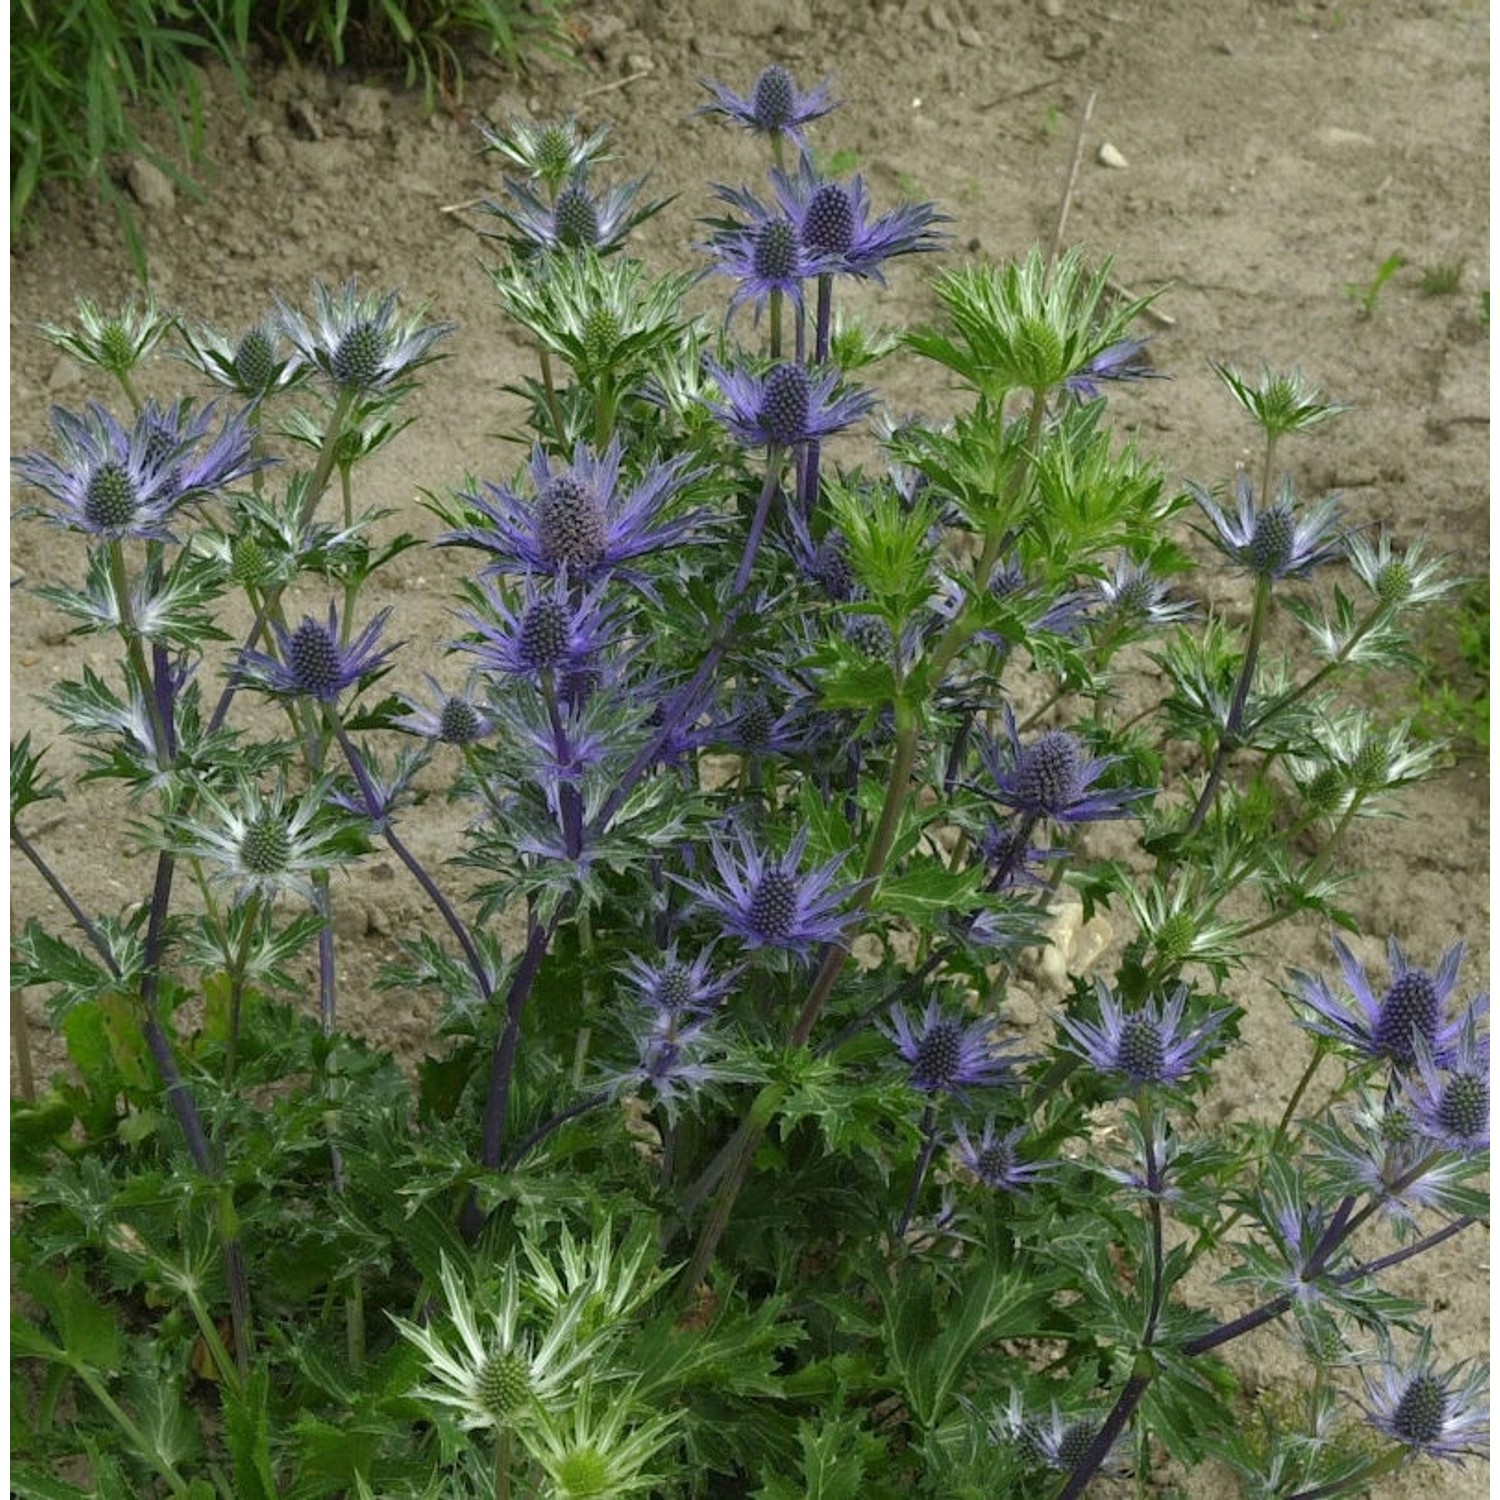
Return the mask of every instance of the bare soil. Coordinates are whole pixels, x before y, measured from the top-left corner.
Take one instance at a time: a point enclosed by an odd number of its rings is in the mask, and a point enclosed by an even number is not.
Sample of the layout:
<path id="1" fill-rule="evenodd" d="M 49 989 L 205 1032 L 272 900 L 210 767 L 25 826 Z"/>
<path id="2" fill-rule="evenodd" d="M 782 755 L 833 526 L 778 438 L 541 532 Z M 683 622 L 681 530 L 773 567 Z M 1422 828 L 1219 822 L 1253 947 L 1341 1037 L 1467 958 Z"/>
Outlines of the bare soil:
<path id="1" fill-rule="evenodd" d="M 1176 478 L 1223 482 L 1252 438 L 1210 365 L 1297 367 L 1353 411 L 1283 451 L 1300 493 L 1342 492 L 1349 517 L 1409 541 L 1421 532 L 1469 574 L 1488 570 L 1488 359 L 1479 293 L 1488 287 L 1488 10 L 1479 0 L 1220 0 L 909 0 L 906 4 L 799 0 L 624 0 L 572 9 L 582 65 L 539 62 L 524 81 L 477 67 L 461 104 L 434 114 L 378 80 L 262 67 L 249 105 L 215 72 L 201 202 L 185 195 L 141 213 L 154 293 L 164 305 L 234 332 L 261 318 L 275 293 L 305 304 L 313 277 L 396 288 L 461 326 L 411 407 L 419 421 L 366 472 L 362 497 L 422 537 L 438 530 L 416 496 L 515 470 L 520 405 L 501 388 L 530 372 L 532 356 L 495 305 L 469 215 L 449 208 L 498 189 L 493 162 L 478 157 L 474 118 L 579 116 L 586 127 L 608 124 L 631 175 L 650 167 L 652 191 L 678 196 L 633 242 L 657 268 L 694 266 L 709 180 L 758 183 L 764 166 L 757 144 L 693 113 L 706 75 L 746 90 L 766 61 L 788 62 L 805 85 L 828 73 L 844 105 L 816 129 L 821 152 L 854 152 L 880 208 L 906 196 L 935 200 L 956 222 L 947 262 L 1012 256 L 1050 238 L 1084 100 L 1097 94 L 1067 231 L 1137 293 L 1165 285 L 1151 354 L 1165 379 L 1120 392 L 1116 409 Z M 1350 848 L 1360 872 L 1347 897 L 1365 932 L 1352 946 L 1380 972 L 1388 932 L 1424 964 L 1464 937 L 1463 995 L 1484 987 L 1489 953 L 1488 769 L 1463 754 L 1405 802 L 1406 820 L 1362 825 Z M 66 318 L 78 293 L 111 302 L 132 280 L 112 217 L 77 197 L 56 198 L 11 259 L 12 451 L 46 443 L 46 407 L 111 397 L 33 335 L 36 321 Z M 345 1016 L 402 1056 L 418 1055 L 431 1033 L 425 1002 L 370 989 L 395 939 L 427 921 L 418 892 L 379 861 L 338 888 Z M 73 638 L 32 587 L 78 579 L 81 550 L 57 531 L 26 523 L 12 530 L 12 736 L 58 737 L 37 695 L 108 655 Z M 1327 933 L 1283 928 L 1238 989 L 1249 1044 L 1217 1107 L 1273 1118 L 1307 1055 L 1275 987 L 1288 966 L 1327 967 Z M 1477 1227 L 1391 1277 L 1393 1288 L 1430 1303 L 1443 1359 L 1481 1354 L 1488 1342 L 1488 1227 Z M 35 834 L 87 909 L 112 912 L 145 894 L 136 865 L 104 857 L 123 813 L 106 795 L 84 789 Z M 393 636 L 408 641 L 401 682 L 415 690 L 453 632 L 447 599 L 464 557 L 414 550 L 378 578 L 367 605 L 395 607 Z M 1234 1354 L 1248 1396 L 1286 1386 L 1297 1366 L 1287 1342 L 1265 1333 Z M 953 401 L 929 370 L 896 358 L 879 379 L 892 410 L 940 412 Z M 1479 1496 L 1488 1473 L 1427 1465 L 1387 1483 L 1381 1496 Z M 912 324 L 936 312 L 921 272 L 908 261 L 876 304 L 883 322 Z M 37 878 L 13 861 L 12 918 L 59 915 Z M 1366 317 L 1346 292 L 1398 250 L 1407 260 Z M 460 825 L 440 812 L 407 832 L 420 854 L 441 860 Z M 185 369 L 163 359 L 148 370 L 144 390 L 168 398 L 190 388 Z M 30 996 L 29 1031 L 44 1068 L 56 1059 L 39 996 Z M 1462 263 L 1455 294 L 1423 296 L 1422 271 Z M 1237 585 L 1214 593 L 1214 606 L 1242 618 L 1248 601 Z M 1226 1474 L 1203 1473 L 1191 1494 L 1231 1495 Z M 1410 690 L 1371 685 L 1394 716 Z M 58 738 L 56 768 L 75 763 Z M 1124 166 L 1099 161 L 1107 142 Z M 1044 965 L 1033 996 L 1048 1000 Z"/>

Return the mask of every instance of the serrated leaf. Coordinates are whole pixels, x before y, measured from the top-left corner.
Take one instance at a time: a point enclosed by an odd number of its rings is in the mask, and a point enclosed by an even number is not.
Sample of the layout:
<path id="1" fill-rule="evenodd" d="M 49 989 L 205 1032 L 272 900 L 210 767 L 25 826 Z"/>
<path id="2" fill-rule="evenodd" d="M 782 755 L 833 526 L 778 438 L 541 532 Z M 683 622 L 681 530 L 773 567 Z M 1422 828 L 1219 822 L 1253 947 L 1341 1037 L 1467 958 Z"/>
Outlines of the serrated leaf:
<path id="1" fill-rule="evenodd" d="M 114 1310 L 96 1299 L 86 1285 L 82 1271 L 73 1266 L 61 1277 L 48 1268 L 36 1267 L 19 1278 L 23 1288 L 47 1310 L 61 1340 L 63 1357 L 70 1364 L 89 1367 L 107 1373 L 118 1369 L 121 1357 L 121 1339 Z M 30 1352 L 46 1357 L 56 1357 L 56 1348 L 33 1328 L 29 1336 Z"/>
<path id="2" fill-rule="evenodd" d="M 269 1377 L 265 1365 L 261 1364 L 251 1371 L 240 1395 L 227 1388 L 222 1392 L 224 1439 L 232 1460 L 236 1496 L 241 1500 L 277 1500 L 279 1493 L 271 1466 L 269 1414 Z"/>

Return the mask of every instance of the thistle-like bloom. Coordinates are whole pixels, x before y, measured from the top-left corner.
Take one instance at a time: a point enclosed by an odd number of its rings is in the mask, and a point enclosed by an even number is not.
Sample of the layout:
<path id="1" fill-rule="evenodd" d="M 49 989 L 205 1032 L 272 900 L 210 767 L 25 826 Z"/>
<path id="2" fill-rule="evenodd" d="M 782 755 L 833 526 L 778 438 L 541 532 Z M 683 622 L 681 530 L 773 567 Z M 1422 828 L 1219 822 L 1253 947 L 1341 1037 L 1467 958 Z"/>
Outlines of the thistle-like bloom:
<path id="1" fill-rule="evenodd" d="M 1101 978 L 1095 981 L 1101 1019 L 1097 1024 L 1059 1015 L 1056 1023 L 1067 1035 L 1068 1047 L 1101 1073 L 1117 1075 L 1133 1088 L 1155 1085 L 1174 1085 L 1185 1079 L 1217 1039 L 1218 1031 L 1233 1012 L 1229 1006 L 1210 1011 L 1196 1027 L 1183 1024 L 1189 988 L 1180 984 L 1169 998 L 1154 996 L 1144 1005 L 1127 1013 L 1121 1000 Z"/>
<path id="2" fill-rule="evenodd" d="M 485 201 L 481 210 L 501 219 L 516 232 L 507 239 L 521 254 L 567 250 L 588 250 L 604 256 L 619 248 L 630 231 L 665 206 L 665 200 L 649 201 L 636 208 L 635 201 L 645 182 L 645 177 L 599 190 L 590 189 L 585 173 L 577 171 L 549 204 L 526 184 L 508 179 L 504 183 L 511 202 Z"/>
<path id="3" fill-rule="evenodd" d="M 992 1023 L 983 1019 L 965 1023 L 943 1013 L 935 996 L 930 998 L 922 1015 L 915 1025 L 902 1006 L 892 1006 L 888 1023 L 880 1026 L 909 1068 L 910 1086 L 926 1094 L 962 1094 L 969 1088 L 1010 1086 L 1015 1082 L 1014 1067 L 1025 1059 L 1021 1055 L 1004 1051 L 995 1037 Z"/>
<path id="4" fill-rule="evenodd" d="M 1014 1444 L 1031 1460 L 1059 1472 L 1069 1472 L 1076 1468 L 1091 1446 L 1104 1423 L 1096 1416 L 1064 1416 L 1056 1401 L 1051 1402 L 1048 1415 L 1043 1417 L 1026 1413 L 1020 1390 L 1013 1388 L 1007 1408 L 995 1412 L 989 1427 L 990 1441 L 997 1444 Z M 1111 1447 L 1100 1472 L 1115 1477 L 1127 1472 L 1121 1461 L 1128 1434 L 1122 1433 Z"/>
<path id="5" fill-rule="evenodd" d="M 45 339 L 77 360 L 116 375 L 126 374 L 139 364 L 173 325 L 173 317 L 159 309 L 153 297 L 147 294 L 139 308 L 133 295 L 118 309 L 106 311 L 87 297 L 78 296 L 75 303 L 76 327 L 44 323 L 37 325 L 37 331 Z"/>
<path id="6" fill-rule="evenodd" d="M 1214 369 L 1236 400 L 1271 439 L 1318 425 L 1350 409 L 1349 405 L 1325 400 L 1321 390 L 1307 381 L 1300 370 L 1278 373 L 1263 365 L 1259 381 L 1254 386 L 1229 365 L 1215 365 Z"/>
<path id="7" fill-rule="evenodd" d="M 239 905 L 255 897 L 273 900 L 280 896 L 295 895 L 311 903 L 314 899 L 313 873 L 345 861 L 350 855 L 326 809 L 331 799 L 327 780 L 318 781 L 293 802 L 282 783 L 266 794 L 251 781 L 239 779 L 232 800 L 205 783 L 199 787 L 199 805 L 172 844 L 177 854 L 205 861 L 211 880 L 232 885 L 234 901 Z"/>
<path id="8" fill-rule="evenodd" d="M 421 310 L 412 318 L 399 318 L 395 292 L 381 299 L 360 292 L 356 279 L 351 279 L 336 293 L 320 280 L 313 284 L 314 315 L 310 321 L 276 297 L 282 330 L 304 363 L 319 370 L 336 388 L 365 394 L 388 391 L 406 381 L 419 367 L 434 358 L 432 347 L 454 328 L 446 322 L 423 323 Z"/>
<path id="9" fill-rule="evenodd" d="M 424 673 L 436 708 L 429 708 L 409 698 L 405 700 L 411 712 L 391 721 L 391 726 L 426 739 L 461 747 L 477 742 L 493 730 L 494 722 L 468 690 L 461 694 L 448 693 L 434 676 Z"/>
<path id="10" fill-rule="evenodd" d="M 851 896 L 854 888 L 834 884 L 844 858 L 838 855 L 806 874 L 799 869 L 809 835 L 806 829 L 799 831 L 784 854 L 777 858 L 758 849 L 749 834 L 740 828 L 736 834 L 737 850 L 713 835 L 710 849 L 719 878 L 720 888 L 672 877 L 720 918 L 723 930 L 749 948 L 780 948 L 801 956 L 817 945 L 840 942 L 852 916 L 839 910 Z"/>
<path id="11" fill-rule="evenodd" d="M 548 1406 L 570 1396 L 580 1379 L 597 1364 L 604 1341 L 599 1330 L 591 1334 L 579 1326 L 586 1302 L 577 1298 L 552 1311 L 542 1336 L 521 1329 L 520 1274 L 513 1258 L 506 1269 L 497 1297 L 488 1300 L 488 1330 L 482 1328 L 479 1306 L 444 1255 L 439 1276 L 459 1346 L 451 1347 L 449 1334 L 391 1317 L 399 1332 L 420 1350 L 437 1384 L 416 1390 L 416 1397 L 455 1409 L 462 1429 L 529 1427 Z"/>
<path id="12" fill-rule="evenodd" d="M 1098 612 L 1095 617 L 1112 624 L 1166 626 L 1187 620 L 1197 612 L 1193 601 L 1173 598 L 1166 584 L 1153 577 L 1148 565 L 1134 562 L 1126 553 L 1117 555 L 1111 575 L 1096 582 L 1092 601 Z"/>
<path id="13" fill-rule="evenodd" d="M 1375 1377 L 1365 1376 L 1368 1421 L 1379 1431 L 1419 1455 L 1461 1463 L 1466 1456 L 1486 1456 L 1489 1414 L 1487 1372 L 1481 1365 L 1466 1369 L 1462 1363 L 1440 1371 L 1432 1360 L 1430 1332 L 1423 1336 L 1413 1359 L 1403 1366 L 1388 1352 Z"/>
<path id="14" fill-rule="evenodd" d="M 964 1122 L 955 1126 L 956 1145 L 953 1154 L 955 1160 L 987 1187 L 1000 1192 L 1021 1192 L 1050 1169 L 1048 1163 L 1022 1161 L 1015 1149 L 1028 1130 L 1025 1125 L 1018 1126 L 1001 1136 L 996 1134 L 994 1118 L 988 1118 L 978 1142 L 972 1139 Z"/>
<path id="15" fill-rule="evenodd" d="M 306 615 L 296 630 L 288 631 L 278 624 L 272 626 L 280 656 L 253 650 L 241 651 L 236 672 L 241 680 L 282 697 L 308 696 L 325 703 L 333 703 L 345 690 L 381 668 L 396 646 L 375 649 L 391 610 L 381 610 L 359 636 L 347 646 L 342 644 L 336 605 L 330 604 L 326 625 Z"/>
<path id="16" fill-rule="evenodd" d="M 1315 1159 L 1330 1192 L 1339 1195 L 1368 1195 L 1384 1219 L 1399 1227 L 1415 1227 L 1421 1210 L 1431 1210 L 1453 1216 L 1472 1209 L 1472 1195 L 1463 1184 L 1484 1166 L 1482 1157 L 1445 1151 L 1415 1130 L 1412 1115 L 1399 1094 L 1365 1089 L 1358 1092 L 1355 1103 L 1330 1123 L 1309 1123 L 1308 1132 L 1321 1148 Z"/>
<path id="17" fill-rule="evenodd" d="M 727 371 L 710 358 L 707 367 L 728 403 L 705 402 L 709 411 L 722 422 L 737 441 L 747 447 L 774 445 L 784 447 L 813 438 L 822 438 L 853 423 L 874 405 L 874 395 L 860 389 L 833 396 L 840 375 L 833 367 L 811 376 L 805 367 L 795 362 L 779 362 L 761 377 L 744 370 Z"/>
<path id="18" fill-rule="evenodd" d="M 1424 544 L 1420 538 L 1400 556 L 1395 553 L 1389 533 L 1382 527 L 1375 542 L 1361 532 L 1351 533 L 1345 541 L 1350 566 L 1381 603 L 1391 606 L 1424 604 L 1444 596 L 1456 586 L 1458 580 L 1445 575 L 1445 558 L 1428 559 L 1424 555 Z"/>
<path id="19" fill-rule="evenodd" d="M 282 330 L 275 318 L 269 318 L 244 332 L 237 341 L 208 326 L 179 325 L 185 347 L 177 356 L 213 381 L 252 401 L 289 389 L 307 375 L 307 368 L 298 354 L 281 348 Z"/>
<path id="20" fill-rule="evenodd" d="M 565 121 L 535 125 L 513 117 L 505 132 L 482 121 L 479 126 L 486 150 L 501 155 L 533 179 L 540 180 L 554 188 L 592 165 L 610 159 L 606 144 L 610 131 L 606 125 L 587 137 L 581 133 L 576 117 L 570 116 Z"/>
<path id="21" fill-rule="evenodd" d="M 1343 538 L 1335 529 L 1340 515 L 1336 498 L 1327 497 L 1299 516 L 1290 479 L 1284 479 L 1274 504 L 1257 511 L 1248 474 L 1241 468 L 1236 481 L 1237 506 L 1233 515 L 1224 509 L 1201 487 L 1190 485 L 1194 498 L 1216 530 L 1218 547 L 1226 556 L 1257 577 L 1274 580 L 1289 577 L 1305 577 L 1316 566 L 1343 554 Z"/>
<path id="22" fill-rule="evenodd" d="M 619 478 L 622 443 L 617 433 L 601 456 L 579 442 L 570 467 L 555 464 L 538 444 L 529 463 L 534 497 L 527 499 L 506 486 L 484 483 L 485 495 L 465 494 L 459 497 L 488 523 L 446 533 L 438 544 L 475 546 L 493 555 L 489 570 L 555 574 L 564 569 L 574 580 L 591 581 L 653 551 L 697 539 L 703 518 L 699 511 L 664 522 L 659 516 L 672 497 L 704 471 L 687 469 L 687 456 L 652 465 L 634 488 L 622 496 Z"/>
<path id="23" fill-rule="evenodd" d="M 526 577 L 523 597 L 514 610 L 488 582 L 484 590 L 489 612 L 488 617 L 467 611 L 462 618 L 477 631 L 477 640 L 458 642 L 460 648 L 477 656 L 483 668 L 536 679 L 545 674 L 564 675 L 586 671 L 611 643 L 612 619 L 597 588 L 574 596 L 565 568 L 544 584 L 533 576 Z"/>
<path id="24" fill-rule="evenodd" d="M 630 1496 L 659 1493 L 668 1480 L 664 1474 L 650 1472 L 650 1467 L 675 1440 L 679 1411 L 667 1410 L 647 1416 L 648 1403 L 630 1389 L 611 1387 L 603 1398 L 594 1391 L 594 1375 L 586 1373 L 565 1408 L 540 1413 L 536 1425 L 521 1432 L 528 1453 L 546 1475 L 550 1486 L 548 1493 L 562 1500 L 626 1500 Z"/>
<path id="25" fill-rule="evenodd" d="M 1445 1020 L 1448 998 L 1455 989 L 1465 944 L 1458 942 L 1443 955 L 1435 972 L 1412 965 L 1395 937 L 1388 938 L 1389 985 L 1377 1000 L 1364 969 L 1337 935 L 1331 940 L 1352 999 L 1337 995 L 1322 977 L 1293 970 L 1299 998 L 1312 1014 L 1298 1020 L 1305 1029 L 1340 1042 L 1368 1060 L 1388 1060 L 1404 1070 L 1416 1067 L 1415 1037 L 1421 1037 L 1438 1067 L 1451 1065 L 1464 1020 Z M 1467 1009 L 1476 1016 L 1488 1010 L 1488 996 L 1481 994 Z"/>
<path id="26" fill-rule="evenodd" d="M 736 279 L 739 283 L 730 299 L 729 314 L 748 301 L 759 311 L 775 293 L 785 296 L 797 307 L 803 307 L 802 283 L 809 278 L 838 271 L 839 259 L 833 253 L 815 248 L 804 241 L 792 217 L 764 205 L 748 191 L 715 184 L 714 194 L 747 214 L 750 222 L 722 221 L 706 249 L 717 257 L 713 270 Z"/>
<path id="27" fill-rule="evenodd" d="M 237 480 L 263 463 L 251 455 L 251 437 L 244 409 L 228 415 L 215 438 L 208 439 L 216 411 L 212 405 L 194 413 L 188 401 L 163 408 L 150 401 L 127 432 L 102 405 L 90 402 L 82 416 L 54 407 L 49 417 L 62 455 L 61 461 L 36 451 L 19 456 L 12 465 L 20 481 L 50 494 L 58 508 L 41 512 L 47 521 L 106 539 L 175 540 L 166 523 L 176 508 Z"/>
<path id="28" fill-rule="evenodd" d="M 904 204 L 870 221 L 869 202 L 863 178 L 857 173 L 848 184 L 821 177 L 804 151 L 795 175 L 773 169 L 772 179 L 779 206 L 793 226 L 806 253 L 834 259 L 833 272 L 884 282 L 880 267 L 892 257 L 939 250 L 944 236 L 931 226 L 950 221 L 931 204 Z"/>
<path id="29" fill-rule="evenodd" d="M 799 90 L 790 71 L 778 64 L 772 64 L 760 72 L 749 99 L 743 98 L 721 84 L 708 80 L 700 80 L 714 97 L 714 102 L 699 108 L 698 113 L 722 115 L 753 132 L 773 136 L 787 135 L 801 145 L 803 126 L 839 107 L 831 97 L 829 80 L 825 79 L 806 92 Z"/>
<path id="30" fill-rule="evenodd" d="M 633 955 L 620 967 L 634 1003 L 648 1010 L 671 1016 L 706 1015 L 716 1009 L 720 1000 L 734 987 L 740 972 L 738 968 L 718 977 L 712 976 L 710 968 L 712 948 L 704 948 L 690 963 L 680 959 L 674 942 L 655 964 Z"/>
<path id="31" fill-rule="evenodd" d="M 1425 1037 L 1418 1031 L 1414 1036 L 1417 1072 L 1406 1076 L 1406 1102 L 1414 1126 L 1423 1136 L 1447 1150 L 1471 1154 L 1486 1151 L 1489 1141 L 1490 1081 L 1488 1037 L 1478 1035 L 1477 1019 L 1472 1009 L 1463 1017 L 1458 1043 L 1446 1068 L 1439 1070 Z"/>
<path id="32" fill-rule="evenodd" d="M 1007 746 L 987 737 L 979 742 L 980 756 L 993 784 L 986 792 L 1027 819 L 1049 819 L 1061 823 L 1120 818 L 1130 814 L 1128 804 L 1149 794 L 1148 788 L 1091 789 L 1117 757 L 1090 758 L 1079 739 L 1065 730 L 1048 730 L 1023 747 L 1011 710 L 1007 707 L 1005 717 Z"/>
<path id="33" fill-rule="evenodd" d="M 1126 338 L 1107 346 L 1063 382 L 1063 388 L 1081 402 L 1096 400 L 1100 397 L 1099 381 L 1123 382 L 1162 377 L 1144 356 L 1149 340 Z"/>

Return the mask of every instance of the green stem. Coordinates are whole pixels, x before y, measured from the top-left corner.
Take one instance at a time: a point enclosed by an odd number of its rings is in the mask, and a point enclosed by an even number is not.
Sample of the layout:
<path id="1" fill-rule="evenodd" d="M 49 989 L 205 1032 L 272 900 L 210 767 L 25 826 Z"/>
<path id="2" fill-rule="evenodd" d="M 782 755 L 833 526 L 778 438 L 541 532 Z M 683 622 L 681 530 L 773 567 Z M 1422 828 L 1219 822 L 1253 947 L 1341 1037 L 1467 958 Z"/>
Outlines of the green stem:
<path id="1" fill-rule="evenodd" d="M 354 404 L 356 393 L 352 387 L 341 388 L 335 402 L 325 434 L 323 446 L 308 486 L 299 520 L 299 529 L 305 532 L 311 521 L 332 474 L 336 462 L 345 423 Z M 273 591 L 277 598 L 281 591 L 279 587 Z"/>
<path id="2" fill-rule="evenodd" d="M 496 1500 L 510 1500 L 511 1487 L 512 1435 L 509 1428 L 500 1428 L 497 1434 L 494 1495 Z"/>
<path id="3" fill-rule="evenodd" d="M 1356 646 L 1391 611 L 1391 606 L 1383 603 L 1378 605 L 1365 620 L 1361 622 L 1336 654 L 1303 683 L 1284 692 L 1244 727 L 1243 733 L 1247 738 L 1286 708 L 1310 692 L 1332 673 L 1346 663 Z"/>
<path id="4" fill-rule="evenodd" d="M 566 445 L 566 435 L 560 403 L 556 388 L 553 372 L 550 351 L 544 346 L 539 345 L 538 354 L 548 410 L 554 431 L 557 446 L 560 450 Z"/>
<path id="5" fill-rule="evenodd" d="M 143 402 L 131 379 L 129 369 L 114 369 L 112 372 L 120 385 L 124 394 L 132 409 L 133 414 L 138 417 L 143 409 Z"/>
<path id="6" fill-rule="evenodd" d="M 241 1395 L 243 1387 L 239 1369 L 219 1334 L 218 1329 L 201 1298 L 196 1282 L 189 1280 L 182 1285 L 192 1314 L 222 1383 L 236 1395 Z"/>
<path id="7" fill-rule="evenodd" d="M 350 1369 L 357 1376 L 363 1368 L 366 1344 L 362 1272 L 355 1271 L 345 1300 L 346 1312 L 346 1345 Z"/>
<path id="8" fill-rule="evenodd" d="M 131 667 L 139 686 L 152 729 L 157 764 L 164 768 L 169 764 L 171 743 L 154 687 L 154 679 L 147 661 L 143 644 L 133 613 L 128 572 L 125 561 L 123 543 L 116 539 L 106 543 L 106 561 L 120 613 L 120 634 L 126 647 Z"/>
<path id="9" fill-rule="evenodd" d="M 782 342 L 782 325 L 783 295 L 780 290 L 772 290 L 769 297 L 770 318 L 769 351 L 771 359 L 775 360 L 781 358 Z"/>

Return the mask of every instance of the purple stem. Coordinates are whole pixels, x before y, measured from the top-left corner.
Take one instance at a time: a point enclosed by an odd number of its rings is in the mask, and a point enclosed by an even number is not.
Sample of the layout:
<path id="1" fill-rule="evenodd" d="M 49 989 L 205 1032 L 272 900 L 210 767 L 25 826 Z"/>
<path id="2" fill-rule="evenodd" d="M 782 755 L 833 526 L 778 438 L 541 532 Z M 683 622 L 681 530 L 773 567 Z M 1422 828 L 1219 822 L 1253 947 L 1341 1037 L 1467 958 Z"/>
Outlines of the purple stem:
<path id="1" fill-rule="evenodd" d="M 611 1096 L 608 1090 L 603 1090 L 574 1103 L 551 1117 L 513 1148 L 506 1158 L 506 1169 L 513 1169 L 544 1139 L 567 1122 L 607 1102 Z"/>
<path id="2" fill-rule="evenodd" d="M 938 1143 L 936 1107 L 933 1103 L 926 1107 L 920 1129 L 924 1137 L 923 1148 L 916 1164 L 906 1202 L 895 1235 L 897 1242 L 903 1241 L 915 1211 L 923 1182 L 928 1171 Z"/>
<path id="3" fill-rule="evenodd" d="M 1150 1384 L 1150 1377 L 1145 1375 L 1131 1375 L 1109 1416 L 1057 1495 L 1056 1500 L 1076 1500 L 1103 1464 L 1116 1440 L 1124 1429 Z"/>
<path id="4" fill-rule="evenodd" d="M 743 557 L 732 587 L 732 598 L 738 598 L 744 593 L 748 585 L 753 565 L 765 528 L 772 500 L 778 489 L 782 452 L 780 445 L 772 444 L 768 448 L 766 476 L 753 518 Z"/>
<path id="5" fill-rule="evenodd" d="M 98 928 L 86 915 L 62 882 L 16 824 L 11 822 L 11 839 L 31 863 L 62 904 L 85 937 L 100 955 L 112 976 L 118 979 L 121 974 L 113 955 Z"/>

